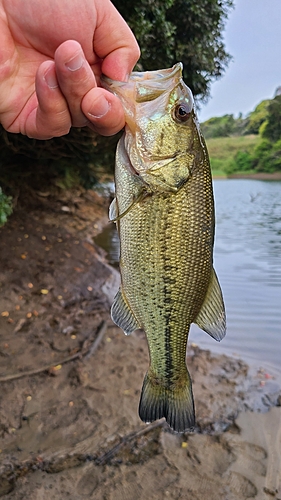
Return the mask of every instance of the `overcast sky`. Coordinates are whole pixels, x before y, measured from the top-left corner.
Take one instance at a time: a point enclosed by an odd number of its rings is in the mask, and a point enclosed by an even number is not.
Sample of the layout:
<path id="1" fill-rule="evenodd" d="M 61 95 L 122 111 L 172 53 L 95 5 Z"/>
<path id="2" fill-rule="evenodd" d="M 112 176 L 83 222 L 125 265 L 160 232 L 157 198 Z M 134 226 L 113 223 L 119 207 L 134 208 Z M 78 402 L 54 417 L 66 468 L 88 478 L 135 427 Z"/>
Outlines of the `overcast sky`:
<path id="1" fill-rule="evenodd" d="M 240 111 L 244 116 L 254 109 L 258 103 L 264 99 L 273 97 L 277 87 L 281 85 L 281 0 L 235 0 L 235 8 L 230 11 L 224 34 L 224 39 L 227 50 L 233 57 L 223 77 L 211 86 L 211 97 L 206 105 L 201 105 L 201 109 L 198 114 L 201 122 L 213 116 L 221 116 L 225 114 L 233 114 L 237 116 Z"/>

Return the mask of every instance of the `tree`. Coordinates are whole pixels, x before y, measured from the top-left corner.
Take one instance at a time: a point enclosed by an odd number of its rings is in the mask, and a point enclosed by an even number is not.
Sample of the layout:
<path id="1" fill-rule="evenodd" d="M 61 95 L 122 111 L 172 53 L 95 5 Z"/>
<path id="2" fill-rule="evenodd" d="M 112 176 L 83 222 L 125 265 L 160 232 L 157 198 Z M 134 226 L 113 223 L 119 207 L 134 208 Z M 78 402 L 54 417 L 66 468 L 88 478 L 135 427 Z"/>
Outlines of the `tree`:
<path id="1" fill-rule="evenodd" d="M 260 102 L 253 111 L 249 114 L 248 119 L 248 123 L 246 128 L 245 133 L 250 134 L 258 134 L 259 132 L 260 126 L 267 120 L 268 110 L 268 106 L 271 100 L 267 99 Z"/>
<path id="2" fill-rule="evenodd" d="M 233 0 L 133 0 L 129 2 L 125 0 L 112 0 L 116 7 L 131 27 L 140 45 L 142 53 L 139 65 L 139 70 L 152 70 L 170 67 L 178 61 L 182 61 L 184 65 L 184 80 L 198 99 L 206 100 L 209 95 L 211 81 L 221 77 L 230 59 L 230 55 L 226 52 L 222 37 L 225 21 L 229 11 L 233 4 Z"/>
<path id="3" fill-rule="evenodd" d="M 210 138 L 219 137 L 226 137 L 234 133 L 235 129 L 236 122 L 232 114 L 228 114 L 220 117 L 213 117 L 201 124 L 202 132 L 206 139 Z"/>
<path id="4" fill-rule="evenodd" d="M 264 138 L 274 142 L 278 141 L 281 137 L 281 95 L 279 95 L 269 102 L 267 109 L 267 122 L 262 134 Z"/>

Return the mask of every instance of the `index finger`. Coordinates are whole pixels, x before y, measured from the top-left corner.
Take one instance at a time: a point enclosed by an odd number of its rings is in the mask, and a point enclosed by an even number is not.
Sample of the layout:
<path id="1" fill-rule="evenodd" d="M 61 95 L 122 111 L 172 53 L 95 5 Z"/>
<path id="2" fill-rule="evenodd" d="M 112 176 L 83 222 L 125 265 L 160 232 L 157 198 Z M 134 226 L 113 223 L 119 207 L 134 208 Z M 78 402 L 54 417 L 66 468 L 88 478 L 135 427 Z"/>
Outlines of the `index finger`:
<path id="1" fill-rule="evenodd" d="M 140 50 L 137 42 L 130 28 L 111 2 L 103 0 L 100 3 L 100 8 L 98 12 L 98 20 L 94 38 L 94 51 L 102 60 L 101 71 L 107 76 L 115 80 L 126 81 L 128 77 L 140 56 Z"/>

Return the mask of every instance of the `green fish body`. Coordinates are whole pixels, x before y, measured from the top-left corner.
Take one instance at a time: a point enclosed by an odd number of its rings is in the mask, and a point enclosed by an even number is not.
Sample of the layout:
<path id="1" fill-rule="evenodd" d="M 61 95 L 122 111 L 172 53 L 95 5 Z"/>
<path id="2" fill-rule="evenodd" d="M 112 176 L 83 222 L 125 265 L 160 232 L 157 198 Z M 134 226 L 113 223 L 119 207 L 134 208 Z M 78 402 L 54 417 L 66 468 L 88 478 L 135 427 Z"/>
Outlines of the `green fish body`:
<path id="1" fill-rule="evenodd" d="M 120 238 L 120 259 L 121 287 L 115 298 L 111 312 L 113 321 L 128 334 L 139 328 L 145 331 L 149 345 L 150 366 L 144 380 L 139 409 L 140 418 L 147 423 L 165 417 L 171 428 L 179 432 L 194 428 L 195 418 L 191 379 L 186 366 L 186 349 L 190 323 L 195 323 L 217 340 L 221 340 L 225 334 L 225 312 L 221 290 L 213 266 L 214 218 L 214 208 L 211 173 L 206 145 L 200 131 L 194 110 L 191 91 L 184 83 L 181 76 L 182 68 L 180 63 L 168 70 L 142 73 L 132 73 L 128 83 L 113 82 L 106 78 L 105 86 L 122 99 L 127 122 L 125 133 L 117 147 L 115 172 L 116 196 L 110 208 L 110 219 L 116 221 Z"/>

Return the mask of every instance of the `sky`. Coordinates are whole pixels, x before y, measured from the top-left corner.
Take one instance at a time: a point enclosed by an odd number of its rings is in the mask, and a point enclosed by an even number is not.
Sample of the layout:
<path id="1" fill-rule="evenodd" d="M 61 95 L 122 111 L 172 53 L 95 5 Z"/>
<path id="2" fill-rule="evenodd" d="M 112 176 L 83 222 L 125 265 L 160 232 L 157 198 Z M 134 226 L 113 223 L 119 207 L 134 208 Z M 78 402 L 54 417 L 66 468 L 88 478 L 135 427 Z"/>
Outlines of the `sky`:
<path id="1" fill-rule="evenodd" d="M 226 114 L 233 114 L 236 118 L 240 112 L 245 116 L 250 112 L 264 99 L 273 98 L 276 88 L 281 85 L 281 0 L 234 0 L 235 7 L 230 11 L 224 34 L 224 41 L 227 52 L 231 54 L 233 58 L 221 79 L 211 85 L 211 97 L 206 105 L 202 105 L 198 115 L 201 122 L 215 116 L 222 116 Z"/>

